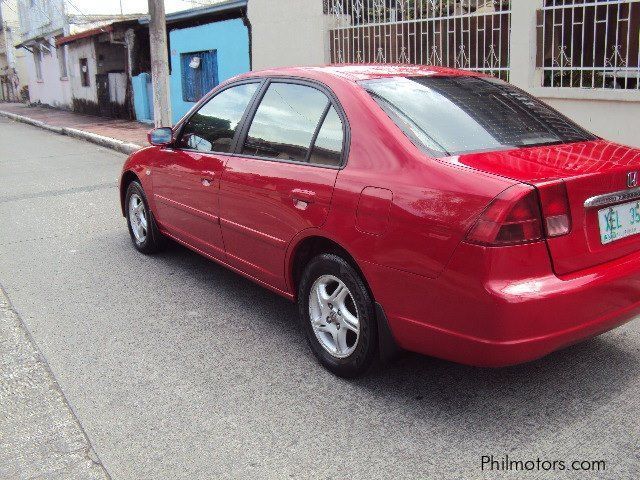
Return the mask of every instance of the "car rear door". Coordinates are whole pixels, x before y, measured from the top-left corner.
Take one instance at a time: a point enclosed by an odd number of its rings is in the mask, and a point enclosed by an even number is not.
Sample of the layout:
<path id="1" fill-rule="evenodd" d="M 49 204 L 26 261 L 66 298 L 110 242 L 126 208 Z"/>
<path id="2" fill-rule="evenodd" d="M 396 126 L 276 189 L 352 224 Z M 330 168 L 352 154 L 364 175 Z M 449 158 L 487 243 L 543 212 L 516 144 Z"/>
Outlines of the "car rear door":
<path id="1" fill-rule="evenodd" d="M 340 106 L 322 86 L 301 81 L 274 79 L 263 85 L 259 102 L 255 102 L 238 143 L 236 153 L 227 160 L 221 183 L 221 224 L 227 255 L 227 261 L 233 266 L 266 283 L 282 290 L 286 288 L 284 267 L 286 248 L 295 235 L 307 228 L 320 226 L 325 222 L 330 206 L 337 173 L 342 164 L 346 123 Z"/>
<path id="2" fill-rule="evenodd" d="M 215 258 L 224 259 L 225 255 L 219 219 L 219 187 L 223 169 L 238 133 L 238 126 L 260 85 L 258 80 L 227 87 L 208 100 L 180 126 L 175 147 L 161 149 L 153 164 L 153 191 L 157 218 L 162 228 L 179 240 Z"/>

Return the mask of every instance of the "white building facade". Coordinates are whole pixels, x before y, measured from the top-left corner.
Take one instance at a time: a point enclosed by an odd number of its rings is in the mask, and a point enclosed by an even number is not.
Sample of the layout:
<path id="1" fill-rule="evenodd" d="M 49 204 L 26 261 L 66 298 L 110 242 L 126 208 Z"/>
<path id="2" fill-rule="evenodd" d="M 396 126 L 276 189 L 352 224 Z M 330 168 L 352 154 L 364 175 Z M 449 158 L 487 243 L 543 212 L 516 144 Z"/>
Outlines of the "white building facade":
<path id="1" fill-rule="evenodd" d="M 71 108 L 73 99 L 70 77 L 72 67 L 69 62 L 69 47 L 65 45 L 56 48 L 57 39 L 101 26 L 122 18 L 129 18 L 133 15 L 145 15 L 148 10 L 148 0 L 72 0 L 17 0 L 19 16 L 20 30 L 19 47 L 27 51 L 27 70 L 29 98 L 32 103 L 41 103 L 62 108 Z M 166 8 L 168 12 L 190 8 L 216 2 L 220 0 L 166 0 Z"/>
<path id="2" fill-rule="evenodd" d="M 0 101 L 17 101 L 20 97 L 20 92 L 23 85 L 22 81 L 28 77 L 25 70 L 24 54 L 15 50 L 14 46 L 19 35 L 20 30 L 19 26 L 17 0 L 2 0 L 0 3 Z"/>

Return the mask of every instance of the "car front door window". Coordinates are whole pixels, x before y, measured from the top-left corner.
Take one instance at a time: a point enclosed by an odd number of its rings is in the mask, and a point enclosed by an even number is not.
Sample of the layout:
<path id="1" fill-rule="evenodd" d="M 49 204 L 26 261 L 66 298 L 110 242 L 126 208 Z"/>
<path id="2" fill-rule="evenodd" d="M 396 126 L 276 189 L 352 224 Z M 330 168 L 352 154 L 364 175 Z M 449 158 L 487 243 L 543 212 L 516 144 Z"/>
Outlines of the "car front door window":
<path id="1" fill-rule="evenodd" d="M 184 126 L 179 144 L 181 148 L 189 149 L 204 152 L 227 153 L 231 152 L 234 137 L 240 122 L 249 103 L 259 87 L 260 83 L 247 83 L 228 88 L 213 97 L 191 116 Z"/>

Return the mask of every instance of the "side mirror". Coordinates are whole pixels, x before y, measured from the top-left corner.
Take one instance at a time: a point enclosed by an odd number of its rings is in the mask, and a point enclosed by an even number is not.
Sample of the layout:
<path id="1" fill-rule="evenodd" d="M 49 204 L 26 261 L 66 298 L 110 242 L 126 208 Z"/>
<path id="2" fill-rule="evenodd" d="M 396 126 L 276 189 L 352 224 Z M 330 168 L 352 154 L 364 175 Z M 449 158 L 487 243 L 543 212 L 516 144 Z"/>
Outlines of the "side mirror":
<path id="1" fill-rule="evenodd" d="M 160 128 L 156 128 L 152 130 L 148 133 L 148 140 L 151 145 L 158 146 L 167 146 L 171 144 L 173 140 L 173 132 L 172 128 L 168 127 L 162 127 Z"/>

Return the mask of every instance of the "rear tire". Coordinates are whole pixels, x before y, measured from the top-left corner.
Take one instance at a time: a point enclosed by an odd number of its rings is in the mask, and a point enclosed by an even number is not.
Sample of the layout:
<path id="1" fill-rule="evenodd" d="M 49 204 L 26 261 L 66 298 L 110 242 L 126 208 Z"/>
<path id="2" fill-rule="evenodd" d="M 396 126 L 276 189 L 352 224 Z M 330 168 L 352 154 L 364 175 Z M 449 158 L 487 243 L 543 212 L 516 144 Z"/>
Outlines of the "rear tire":
<path id="1" fill-rule="evenodd" d="M 125 197 L 125 209 L 127 222 L 130 235 L 132 242 L 137 250 L 144 254 L 152 254 L 161 250 L 165 245 L 164 237 L 160 233 L 157 227 L 154 217 L 149 208 L 145 193 L 141 185 L 138 181 L 133 181 L 128 185 Z"/>
<path id="2" fill-rule="evenodd" d="M 298 294 L 298 304 L 302 326 L 312 351 L 322 365 L 338 376 L 352 378 L 366 373 L 376 362 L 378 351 L 378 332 L 373 301 L 362 279 L 356 270 L 342 257 L 332 254 L 321 254 L 311 260 L 306 267 L 300 280 Z"/>

